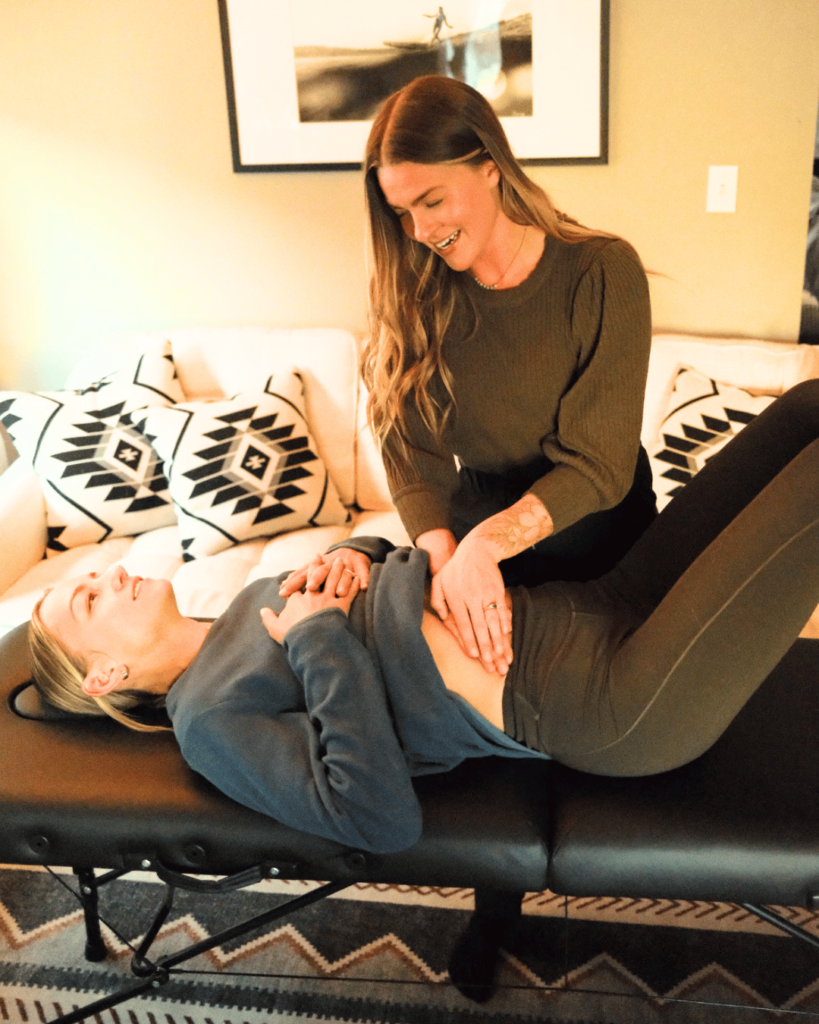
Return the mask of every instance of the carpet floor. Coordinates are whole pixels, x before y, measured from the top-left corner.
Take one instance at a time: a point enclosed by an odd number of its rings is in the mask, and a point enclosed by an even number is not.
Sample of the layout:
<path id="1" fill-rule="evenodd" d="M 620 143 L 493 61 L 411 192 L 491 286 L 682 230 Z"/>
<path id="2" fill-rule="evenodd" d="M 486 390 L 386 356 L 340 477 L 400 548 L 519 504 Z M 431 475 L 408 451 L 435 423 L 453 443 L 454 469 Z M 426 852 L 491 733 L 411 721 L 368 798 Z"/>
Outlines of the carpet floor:
<path id="1" fill-rule="evenodd" d="M 533 1021 L 584 1024 L 716 1024 L 788 1021 L 819 1022 L 819 952 L 761 922 L 734 905 L 605 898 L 572 900 L 546 892 L 527 894 L 522 917 L 504 944 L 494 995 L 484 1004 L 471 1003 L 454 988 L 446 971 L 450 951 L 466 925 L 472 906 L 471 890 L 357 885 L 257 932 L 221 946 L 183 965 L 165 987 L 97 1015 L 98 1024 L 273 1024 L 308 1021 L 374 1024 L 518 1024 Z M 129 960 L 162 898 L 163 888 L 149 875 L 130 875 L 101 888 L 100 907 L 108 957 L 98 964 L 85 961 L 82 912 L 68 886 L 77 886 L 71 873 L 7 867 L 0 870 L 0 1022 L 42 1024 L 134 981 Z M 156 959 L 311 888 L 313 883 L 273 881 L 215 898 L 180 891 L 151 954 Z M 819 937 L 819 914 L 789 907 L 785 912 L 790 919 Z"/>

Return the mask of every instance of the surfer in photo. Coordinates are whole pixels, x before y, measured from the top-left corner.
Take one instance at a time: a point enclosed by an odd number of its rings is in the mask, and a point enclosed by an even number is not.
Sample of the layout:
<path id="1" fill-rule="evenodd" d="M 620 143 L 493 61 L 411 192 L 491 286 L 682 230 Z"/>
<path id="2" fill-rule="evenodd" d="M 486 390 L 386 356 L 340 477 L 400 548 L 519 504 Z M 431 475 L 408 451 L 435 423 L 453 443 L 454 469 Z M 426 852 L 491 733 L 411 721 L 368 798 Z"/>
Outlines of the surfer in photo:
<path id="1" fill-rule="evenodd" d="M 424 17 L 435 19 L 433 29 L 433 41 L 439 41 L 441 29 L 445 25 L 451 29 L 454 27 L 448 22 L 442 6 L 439 6 L 437 14 L 430 15 L 425 13 Z"/>

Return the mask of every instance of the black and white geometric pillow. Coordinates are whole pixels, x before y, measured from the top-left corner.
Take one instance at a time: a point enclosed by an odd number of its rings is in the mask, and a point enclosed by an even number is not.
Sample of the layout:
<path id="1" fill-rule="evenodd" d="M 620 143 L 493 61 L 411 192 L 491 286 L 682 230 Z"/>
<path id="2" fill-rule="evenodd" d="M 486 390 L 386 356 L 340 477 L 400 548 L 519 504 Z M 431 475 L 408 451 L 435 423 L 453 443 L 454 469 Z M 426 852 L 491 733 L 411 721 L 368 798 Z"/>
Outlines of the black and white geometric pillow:
<path id="1" fill-rule="evenodd" d="M 177 516 L 184 559 L 188 561 L 218 552 L 244 540 L 271 535 L 303 527 L 347 523 L 349 516 L 315 448 L 303 410 L 303 383 L 298 373 L 290 368 L 271 375 L 262 391 L 237 395 L 229 399 L 183 403 L 167 408 L 148 410 L 145 420 L 146 437 L 164 461 Z"/>
<path id="2" fill-rule="evenodd" d="M 679 370 L 661 428 L 662 441 L 649 449 L 658 509 L 662 510 L 709 460 L 766 407 L 774 401 L 773 396 L 753 396 L 741 389 L 719 383 L 688 367 Z"/>
<path id="3" fill-rule="evenodd" d="M 168 340 L 129 359 L 121 369 L 82 390 L 35 393 L 0 392 L 0 418 L 21 457 L 31 464 L 40 478 L 47 504 L 48 556 L 83 544 L 100 542 L 110 537 L 128 536 L 175 523 L 175 514 L 160 459 L 145 439 L 143 425 L 146 407 L 171 404 L 184 399 L 171 352 Z"/>

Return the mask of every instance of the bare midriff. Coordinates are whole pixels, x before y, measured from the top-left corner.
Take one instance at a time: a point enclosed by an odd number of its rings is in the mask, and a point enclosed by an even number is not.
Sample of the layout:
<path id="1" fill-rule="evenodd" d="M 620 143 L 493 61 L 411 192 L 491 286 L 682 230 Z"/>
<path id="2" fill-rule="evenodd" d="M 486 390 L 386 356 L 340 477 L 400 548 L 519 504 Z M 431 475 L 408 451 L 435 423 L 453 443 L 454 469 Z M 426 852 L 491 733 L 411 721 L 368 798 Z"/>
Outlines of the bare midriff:
<path id="1" fill-rule="evenodd" d="M 505 679 L 505 675 L 487 672 L 479 660 L 472 658 L 465 653 L 456 639 L 436 615 L 426 609 L 423 614 L 422 632 L 438 669 L 447 688 L 461 696 L 492 724 L 503 730 L 502 702 Z M 507 604 L 511 600 L 507 594 Z"/>

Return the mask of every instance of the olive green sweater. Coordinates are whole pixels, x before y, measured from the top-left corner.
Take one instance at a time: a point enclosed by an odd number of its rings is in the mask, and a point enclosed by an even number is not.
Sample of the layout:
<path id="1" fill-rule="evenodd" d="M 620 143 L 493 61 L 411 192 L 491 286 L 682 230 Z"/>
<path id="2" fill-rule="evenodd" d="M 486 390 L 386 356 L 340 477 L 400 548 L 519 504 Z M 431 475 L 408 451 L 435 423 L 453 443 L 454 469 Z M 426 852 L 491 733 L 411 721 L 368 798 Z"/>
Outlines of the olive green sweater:
<path id="1" fill-rule="evenodd" d="M 455 409 L 439 446 L 411 407 L 407 413 L 412 448 L 401 469 L 387 469 L 393 501 L 411 538 L 434 528 L 449 528 L 450 500 L 458 481 L 454 456 L 471 469 L 502 475 L 544 456 L 555 465 L 528 488 L 550 512 L 556 533 L 592 513 L 616 506 L 632 485 L 638 450 L 650 346 L 651 320 L 646 275 L 634 250 L 625 241 L 597 238 L 573 245 L 547 237 L 542 257 L 529 277 L 516 288 L 494 291 L 482 290 L 468 273 L 459 275 L 460 288 L 453 322 L 442 349 L 453 378 Z M 433 392 L 440 401 L 446 395 L 439 377 L 432 381 Z M 469 336 L 474 318 L 470 305 L 477 311 L 477 329 Z M 399 454 L 388 439 L 388 454 Z"/>

